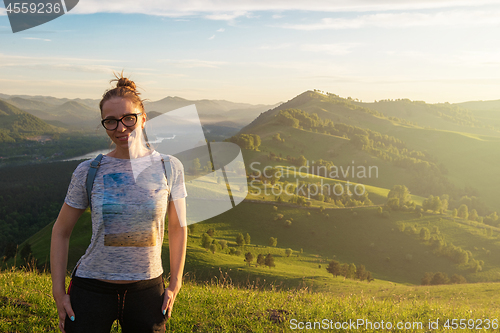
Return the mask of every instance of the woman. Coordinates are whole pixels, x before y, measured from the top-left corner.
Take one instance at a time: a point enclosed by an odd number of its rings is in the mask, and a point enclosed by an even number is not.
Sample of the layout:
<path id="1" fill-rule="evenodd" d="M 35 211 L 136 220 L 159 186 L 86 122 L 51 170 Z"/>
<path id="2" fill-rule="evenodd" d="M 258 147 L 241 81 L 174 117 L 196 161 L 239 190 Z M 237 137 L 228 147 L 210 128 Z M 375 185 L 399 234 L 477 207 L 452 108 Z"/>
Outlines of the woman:
<path id="1" fill-rule="evenodd" d="M 91 160 L 81 163 L 74 171 L 65 201 L 53 228 L 51 246 L 51 270 L 54 296 L 59 316 L 59 327 L 63 333 L 82 332 L 88 333 L 109 332 L 114 321 L 118 318 L 123 332 L 165 332 L 165 320 L 170 318 L 173 305 L 181 286 L 185 259 L 187 235 L 185 215 L 185 200 L 186 194 L 182 164 L 175 157 L 162 155 L 143 144 L 141 139 L 146 121 L 144 106 L 134 83 L 120 75 L 115 88 L 107 91 L 100 102 L 102 122 L 107 134 L 116 146 L 114 150 L 103 156 L 92 186 L 90 203 L 87 196 L 86 180 Z M 65 288 L 69 241 L 72 230 L 78 219 L 88 206 L 91 206 L 92 226 L 92 238 L 89 247 L 77 264 L 67 294 Z M 168 230 L 170 257 L 170 283 L 165 290 L 162 278 L 161 248 L 163 243 L 165 212 L 168 216 Z"/>

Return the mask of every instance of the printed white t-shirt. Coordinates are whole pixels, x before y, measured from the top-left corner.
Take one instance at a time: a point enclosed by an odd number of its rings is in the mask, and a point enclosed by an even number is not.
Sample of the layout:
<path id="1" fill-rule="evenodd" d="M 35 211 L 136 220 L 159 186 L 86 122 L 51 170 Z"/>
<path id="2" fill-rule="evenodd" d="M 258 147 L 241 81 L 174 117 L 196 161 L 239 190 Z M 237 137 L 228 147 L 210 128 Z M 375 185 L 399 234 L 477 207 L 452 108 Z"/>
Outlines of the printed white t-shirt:
<path id="1" fill-rule="evenodd" d="M 79 260 L 76 273 L 77 277 L 111 280 L 145 280 L 155 278 L 163 273 L 161 252 L 164 235 L 164 227 L 168 201 L 173 201 L 187 197 L 182 163 L 176 158 L 170 155 L 162 155 L 155 151 L 150 155 L 132 160 L 115 158 L 104 155 L 102 159 L 94 180 L 92 192 L 92 235 L 91 242 L 85 253 Z M 74 208 L 85 209 L 88 205 L 86 181 L 91 159 L 80 164 L 74 171 L 64 203 Z M 163 156 L 165 168 L 172 167 L 168 187 L 162 161 Z"/>

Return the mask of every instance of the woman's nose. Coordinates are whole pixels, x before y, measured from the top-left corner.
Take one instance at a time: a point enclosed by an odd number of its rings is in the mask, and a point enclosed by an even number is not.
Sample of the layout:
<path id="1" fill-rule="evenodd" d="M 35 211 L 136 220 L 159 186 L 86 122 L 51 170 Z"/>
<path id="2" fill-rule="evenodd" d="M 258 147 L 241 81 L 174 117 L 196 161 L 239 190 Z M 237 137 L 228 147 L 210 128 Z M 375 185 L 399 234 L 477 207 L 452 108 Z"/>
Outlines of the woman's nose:
<path id="1" fill-rule="evenodd" d="M 121 122 L 123 121 L 119 121 L 118 124 L 117 128 L 116 129 L 117 131 L 122 132 L 125 130 L 126 130 L 127 127 Z"/>

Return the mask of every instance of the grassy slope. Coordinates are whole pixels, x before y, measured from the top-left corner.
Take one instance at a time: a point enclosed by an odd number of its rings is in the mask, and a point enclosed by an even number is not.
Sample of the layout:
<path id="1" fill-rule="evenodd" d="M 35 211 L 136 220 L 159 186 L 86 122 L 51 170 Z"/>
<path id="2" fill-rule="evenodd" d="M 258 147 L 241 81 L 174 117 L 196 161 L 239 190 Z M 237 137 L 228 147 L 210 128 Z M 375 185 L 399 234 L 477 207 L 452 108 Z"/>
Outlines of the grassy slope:
<path id="1" fill-rule="evenodd" d="M 363 264 L 378 279 L 418 285 L 425 272 L 445 272 L 450 276 L 456 273 L 463 275 L 470 281 L 500 281 L 500 258 L 494 254 L 500 250 L 500 243 L 497 237 L 499 230 L 495 230 L 492 237 L 488 237 L 481 227 L 446 219 L 436 215 L 428 215 L 418 219 L 414 213 L 393 212 L 389 219 L 378 216 L 377 207 L 365 207 L 353 209 L 328 209 L 323 213 L 314 208 L 308 209 L 285 205 L 277 205 L 278 211 L 274 211 L 273 204 L 259 203 L 242 203 L 234 209 L 196 225 L 194 233 L 189 236 L 188 251 L 185 271 L 199 280 L 206 280 L 219 274 L 219 270 L 226 271 L 236 284 L 244 284 L 248 281 L 264 280 L 289 287 L 307 286 L 315 290 L 332 290 L 334 286 L 332 277 L 325 269 L 329 261 L 333 259 L 348 263 Z M 486 261 L 482 272 L 473 274 L 456 265 L 447 258 L 434 256 L 431 246 L 422 243 L 418 237 L 398 232 L 398 223 L 430 228 L 437 225 L 445 240 L 472 252 L 475 259 Z M 228 241 L 229 246 L 236 247 L 235 238 L 238 233 L 250 233 L 251 244 L 242 249 L 240 257 L 220 252 L 213 254 L 201 248 L 201 234 L 210 228 L 216 229 L 214 238 Z M 85 250 L 90 238 L 91 228 L 89 218 L 89 213 L 85 213 L 77 224 L 70 243 L 69 268 L 71 269 Z M 42 263 L 47 259 L 50 243 L 50 225 L 28 240 L 37 259 Z M 243 254 L 249 251 L 255 255 L 273 253 L 277 266 L 272 269 L 246 266 Z M 168 241 L 164 246 L 163 264 L 168 272 Z M 273 248 L 267 245 L 270 236 L 278 238 L 278 248 Z M 293 222 L 290 228 L 283 227 L 283 221 L 292 218 Z M 285 248 L 291 248 L 294 252 L 290 258 L 285 255 Z M 273 220 L 277 213 L 284 214 L 283 220 Z"/>
<path id="2" fill-rule="evenodd" d="M 321 159 L 332 161 L 336 166 L 345 168 L 355 166 L 357 171 L 361 165 L 365 167 L 367 171 L 369 167 L 374 167 L 378 170 L 378 174 L 373 173 L 371 177 L 353 177 L 352 171 L 348 178 L 350 181 L 384 188 L 391 188 L 395 185 L 409 183 L 412 177 L 406 170 L 396 167 L 389 162 L 381 160 L 363 151 L 358 150 L 353 147 L 348 139 L 324 134 L 308 132 L 303 130 L 269 124 L 252 129 L 252 133 L 260 135 L 262 142 L 260 152 L 256 152 L 243 150 L 244 158 L 247 164 L 247 170 L 250 163 L 254 161 L 260 162 L 262 167 L 283 164 L 282 162 L 270 161 L 266 156 L 269 150 L 277 155 L 297 157 L 304 155 L 310 162 Z M 271 138 L 276 133 L 280 133 L 281 138 L 285 138 L 285 142 L 279 142 Z M 258 163 L 254 167 L 259 168 Z"/>
<path id="3" fill-rule="evenodd" d="M 495 210 L 499 208 L 498 200 L 497 199 L 500 195 L 500 179 L 497 174 L 497 167 L 500 163 L 500 156 L 494 152 L 500 151 L 500 139 L 493 137 L 470 135 L 466 133 L 462 133 L 443 131 L 428 129 L 414 129 L 408 128 L 402 129 L 395 127 L 388 134 L 396 136 L 409 143 L 410 142 L 415 149 L 427 151 L 433 156 L 446 166 L 449 172 L 447 178 L 459 187 L 472 187 L 478 190 L 482 200 Z"/>
<path id="4" fill-rule="evenodd" d="M 339 323 L 363 319 L 372 322 L 390 321 L 395 326 L 399 322 L 419 323 L 423 323 L 420 330 L 418 325 L 405 331 L 426 331 L 429 322 L 439 320 L 440 325 L 438 331 L 442 331 L 446 319 L 458 318 L 478 320 L 490 318 L 495 319 L 499 317 L 500 285 L 492 284 L 422 287 L 413 287 L 384 284 L 347 282 L 337 279 L 337 291 L 326 293 L 308 293 L 305 289 L 289 291 L 265 291 L 253 285 L 240 290 L 222 279 L 215 283 L 202 285 L 186 282 L 176 300 L 172 319 L 167 322 L 167 331 L 184 332 L 293 332 L 291 319 L 300 322 L 316 322 L 326 318 Z M 51 296 L 49 275 L 18 271 L 0 272 L 0 332 L 29 332 L 55 331 L 57 326 L 57 312 Z M 359 330 L 366 332 L 381 331 L 360 326 Z M 111 332 L 122 332 L 115 324 Z M 478 330 L 465 329 L 460 332 L 473 332 Z"/>
<path id="5" fill-rule="evenodd" d="M 458 187 L 471 187 L 478 190 L 481 199 L 493 210 L 500 210 L 497 198 L 500 196 L 500 178 L 496 176 L 496 167 L 500 162 L 500 156 L 494 152 L 500 151 L 500 137 L 483 135 L 475 129 L 446 123 L 445 127 L 441 122 L 432 122 L 433 128 L 405 125 L 355 109 L 350 109 L 345 105 L 337 103 L 318 93 L 303 94 L 279 107 L 279 109 L 296 108 L 312 113 L 317 113 L 320 118 L 328 118 L 336 122 L 366 128 L 401 139 L 406 143 L 408 148 L 430 153 L 436 160 L 438 164 L 442 163 L 448 170 L 447 178 Z M 364 164 L 378 166 L 379 178 L 366 179 L 361 183 L 387 188 L 397 184 L 409 184 L 411 177 L 407 170 L 395 167 L 391 164 L 360 151 L 354 150 L 345 139 L 327 135 L 308 132 L 272 124 L 273 114 L 278 113 L 278 108 L 265 114 L 244 129 L 243 133 L 252 133 L 260 135 L 262 139 L 262 150 L 269 150 L 285 157 L 289 154 L 296 157 L 302 154 L 309 160 L 320 159 L 332 160 L 336 165 L 348 166 L 354 160 L 356 165 Z M 280 133 L 285 143 L 271 140 L 274 133 Z M 425 117 L 419 114 L 418 118 L 432 119 L 436 116 Z"/>

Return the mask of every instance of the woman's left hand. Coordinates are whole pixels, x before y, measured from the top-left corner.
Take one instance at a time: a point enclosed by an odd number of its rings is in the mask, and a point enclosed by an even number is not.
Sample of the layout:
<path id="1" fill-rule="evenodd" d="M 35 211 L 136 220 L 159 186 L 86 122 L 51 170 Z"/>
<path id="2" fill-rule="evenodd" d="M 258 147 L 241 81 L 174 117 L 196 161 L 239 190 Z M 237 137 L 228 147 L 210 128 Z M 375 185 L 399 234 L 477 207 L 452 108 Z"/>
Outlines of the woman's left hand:
<path id="1" fill-rule="evenodd" d="M 180 287 L 174 287 L 170 285 L 165 290 L 163 303 L 162 308 L 162 313 L 168 318 L 166 319 L 170 319 L 173 306 L 176 297 L 179 291 Z"/>

